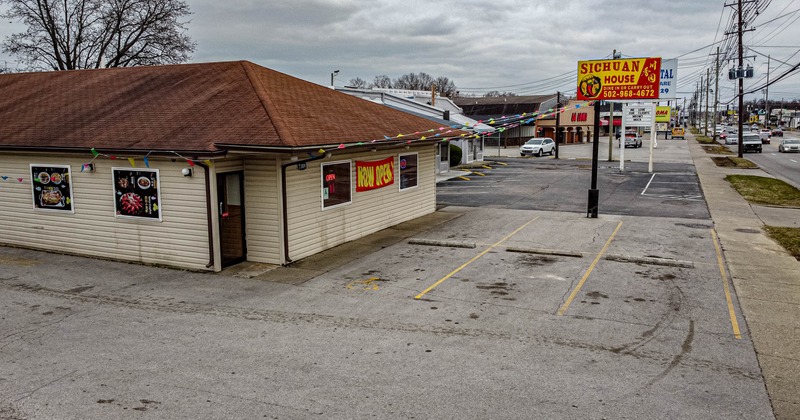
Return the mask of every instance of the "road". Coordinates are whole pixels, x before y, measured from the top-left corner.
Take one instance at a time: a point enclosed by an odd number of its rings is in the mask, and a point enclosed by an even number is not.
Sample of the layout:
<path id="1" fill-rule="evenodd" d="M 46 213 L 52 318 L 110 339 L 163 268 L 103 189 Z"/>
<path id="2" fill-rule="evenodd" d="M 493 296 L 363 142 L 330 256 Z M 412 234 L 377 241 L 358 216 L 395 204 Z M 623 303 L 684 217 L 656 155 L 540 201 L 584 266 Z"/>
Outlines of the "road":
<path id="1" fill-rule="evenodd" d="M 764 144 L 762 147 L 763 152 L 761 154 L 755 153 L 746 153 L 744 157 L 755 163 L 769 174 L 790 184 L 800 189 L 800 154 L 792 153 L 778 153 L 778 146 L 782 137 L 772 137 L 771 144 Z M 798 134 L 786 132 L 784 138 L 798 138 Z M 733 151 L 737 153 L 736 144 L 727 146 Z"/>

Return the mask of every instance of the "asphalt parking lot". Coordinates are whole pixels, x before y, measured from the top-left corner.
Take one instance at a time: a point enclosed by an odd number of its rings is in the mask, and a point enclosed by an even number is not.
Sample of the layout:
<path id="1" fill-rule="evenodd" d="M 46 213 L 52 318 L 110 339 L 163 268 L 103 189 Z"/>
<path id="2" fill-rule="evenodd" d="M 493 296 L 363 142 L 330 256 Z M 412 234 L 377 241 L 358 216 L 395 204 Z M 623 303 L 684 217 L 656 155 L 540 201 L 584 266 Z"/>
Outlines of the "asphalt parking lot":
<path id="1" fill-rule="evenodd" d="M 734 326 L 743 319 L 721 268 L 710 220 L 612 215 L 590 220 L 580 213 L 451 206 L 440 211 L 435 223 L 390 231 L 374 250 L 344 259 L 350 248 L 338 249 L 315 261 L 318 270 L 302 282 L 282 283 L 281 270 L 312 270 L 308 265 L 269 271 L 251 278 L 194 273 L 0 247 L 3 270 L 0 280 L 1 336 L 0 417 L 28 419 L 76 418 L 89 419 L 156 417 L 161 418 L 633 418 L 654 417 L 771 419 L 772 413 L 749 335 Z"/>
<path id="2" fill-rule="evenodd" d="M 371 235 L 281 268 L 248 264 L 215 275 L 0 247 L 0 419 L 217 418 L 458 418 L 559 419 L 647 418 L 774 419 L 761 370 L 707 208 L 699 195 L 688 152 L 678 142 L 662 144 L 655 174 L 642 169 L 643 149 L 625 151 L 634 158 L 624 174 L 607 163 L 600 176 L 600 218 L 584 217 L 589 173 L 576 148 L 563 150 L 565 160 L 493 158 L 485 174 L 439 184 L 439 212 Z"/>

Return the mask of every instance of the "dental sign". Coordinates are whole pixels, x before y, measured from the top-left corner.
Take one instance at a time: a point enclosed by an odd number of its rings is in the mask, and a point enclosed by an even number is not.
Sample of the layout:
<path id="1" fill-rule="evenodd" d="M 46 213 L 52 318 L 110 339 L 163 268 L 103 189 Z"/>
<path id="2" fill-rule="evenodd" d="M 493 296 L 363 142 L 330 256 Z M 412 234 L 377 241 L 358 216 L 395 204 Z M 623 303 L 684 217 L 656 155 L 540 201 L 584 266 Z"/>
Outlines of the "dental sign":
<path id="1" fill-rule="evenodd" d="M 632 100 L 659 99 L 660 92 L 661 58 L 638 58 L 634 59 L 598 60 L 578 61 L 577 94 L 577 100 Z"/>
<path id="2" fill-rule="evenodd" d="M 356 187 L 356 192 L 361 192 L 388 186 L 394 184 L 394 157 L 389 157 L 385 159 L 377 161 L 356 161 L 357 180 Z"/>
<path id="3" fill-rule="evenodd" d="M 677 75 L 678 59 L 669 59 L 667 60 L 662 60 L 662 63 L 660 71 L 659 94 L 659 100 L 665 101 L 670 100 L 676 100 L 677 80 Z"/>

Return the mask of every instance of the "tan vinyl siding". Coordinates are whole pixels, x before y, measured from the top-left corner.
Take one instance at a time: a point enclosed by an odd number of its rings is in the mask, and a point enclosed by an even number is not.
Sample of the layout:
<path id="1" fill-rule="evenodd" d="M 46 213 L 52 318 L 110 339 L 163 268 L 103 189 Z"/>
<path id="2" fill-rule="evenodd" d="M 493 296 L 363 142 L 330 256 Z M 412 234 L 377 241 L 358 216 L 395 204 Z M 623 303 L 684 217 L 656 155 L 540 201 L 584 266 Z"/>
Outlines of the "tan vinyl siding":
<path id="1" fill-rule="evenodd" d="M 184 177 L 180 170 L 189 166 L 183 161 L 174 162 L 150 157 L 150 169 L 159 169 L 162 221 L 115 218 L 111 167 L 131 168 L 126 158 L 111 161 L 105 157 L 95 159 L 95 172 L 80 172 L 82 164 L 90 160 L 92 156 L 21 154 L 2 153 L 0 157 L 0 173 L 11 178 L 0 183 L 0 243 L 53 251 L 204 270 L 209 260 L 207 228 L 205 183 L 204 170 L 199 167 L 194 167 L 194 177 Z M 32 193 L 30 163 L 45 165 L 70 165 L 74 213 L 34 210 Z M 142 159 L 137 157 L 137 167 L 145 167 Z M 15 178 L 25 178 L 21 184 Z"/>
<path id="2" fill-rule="evenodd" d="M 307 171 L 299 171 L 292 167 L 287 170 L 289 234 L 289 255 L 292 260 L 296 260 L 397 224 L 435 211 L 435 150 L 433 144 L 409 149 L 399 149 L 346 155 L 342 154 L 326 159 L 309 163 Z M 351 160 L 351 203 L 332 208 L 322 209 L 321 182 L 321 163 Z M 355 192 L 355 160 L 371 161 L 383 159 L 389 156 L 394 156 L 395 182 L 389 186 L 365 192 Z M 398 176 L 399 171 L 398 154 L 418 152 L 418 187 L 400 191 Z"/>
<path id="3" fill-rule="evenodd" d="M 279 165 L 275 157 L 249 157 L 244 160 L 245 176 L 245 209 L 247 253 L 247 260 L 266 263 L 279 264 L 283 262 L 281 257 L 282 227 L 280 216 L 279 183 Z"/>

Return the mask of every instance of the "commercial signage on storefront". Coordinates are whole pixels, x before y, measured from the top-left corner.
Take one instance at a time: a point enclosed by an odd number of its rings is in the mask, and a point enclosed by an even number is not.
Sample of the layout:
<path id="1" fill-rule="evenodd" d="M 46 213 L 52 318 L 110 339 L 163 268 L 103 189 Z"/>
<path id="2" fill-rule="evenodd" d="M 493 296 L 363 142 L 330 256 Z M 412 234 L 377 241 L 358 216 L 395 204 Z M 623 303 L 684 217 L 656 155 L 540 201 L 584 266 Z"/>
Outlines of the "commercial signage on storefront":
<path id="1" fill-rule="evenodd" d="M 577 94 L 577 100 L 629 100 L 658 99 L 661 63 L 661 58 L 639 58 L 635 59 L 599 60 L 578 61 Z"/>
<path id="2" fill-rule="evenodd" d="M 377 161 L 356 161 L 356 175 L 357 181 L 356 188 L 356 192 L 361 192 L 384 187 L 394 184 L 394 157 L 389 157 L 385 159 Z"/>

